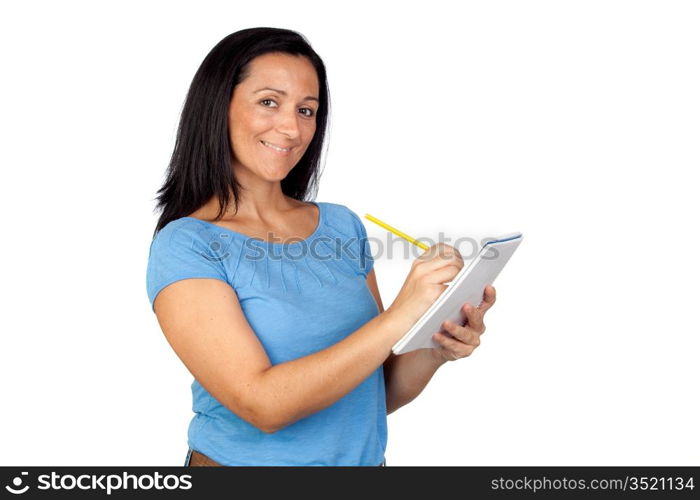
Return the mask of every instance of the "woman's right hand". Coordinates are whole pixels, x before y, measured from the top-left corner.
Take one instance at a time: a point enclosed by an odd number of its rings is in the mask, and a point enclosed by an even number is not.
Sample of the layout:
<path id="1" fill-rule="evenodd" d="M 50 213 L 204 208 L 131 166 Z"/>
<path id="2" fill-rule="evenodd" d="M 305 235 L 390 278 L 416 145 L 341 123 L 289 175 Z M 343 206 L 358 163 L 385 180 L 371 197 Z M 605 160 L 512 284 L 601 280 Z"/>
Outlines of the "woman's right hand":
<path id="1" fill-rule="evenodd" d="M 406 327 L 406 331 L 416 323 L 448 286 L 443 283 L 452 281 L 464 265 L 463 259 L 457 249 L 444 243 L 439 243 L 432 246 L 416 259 L 413 263 L 410 272 L 396 298 L 385 313 Z"/>

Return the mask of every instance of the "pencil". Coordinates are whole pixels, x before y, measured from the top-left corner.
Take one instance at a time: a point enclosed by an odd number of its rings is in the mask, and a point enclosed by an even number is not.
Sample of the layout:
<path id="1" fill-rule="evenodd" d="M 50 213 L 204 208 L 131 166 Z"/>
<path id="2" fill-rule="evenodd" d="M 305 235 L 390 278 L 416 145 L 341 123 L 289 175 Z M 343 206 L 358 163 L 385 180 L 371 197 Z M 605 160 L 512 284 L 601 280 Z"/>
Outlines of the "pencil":
<path id="1" fill-rule="evenodd" d="M 416 245 L 424 250 L 429 250 L 429 247 L 424 243 L 420 242 L 397 229 L 391 226 L 368 214 L 365 214 L 365 218 L 366 218 L 384 228 L 402 238 Z"/>

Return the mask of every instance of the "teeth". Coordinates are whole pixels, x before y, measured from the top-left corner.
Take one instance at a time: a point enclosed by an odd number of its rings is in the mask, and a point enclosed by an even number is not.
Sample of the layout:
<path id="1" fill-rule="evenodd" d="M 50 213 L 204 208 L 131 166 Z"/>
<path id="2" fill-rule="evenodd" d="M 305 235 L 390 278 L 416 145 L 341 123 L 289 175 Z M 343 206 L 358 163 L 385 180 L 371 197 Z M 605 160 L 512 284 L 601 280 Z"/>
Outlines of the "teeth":
<path id="1" fill-rule="evenodd" d="M 290 148 L 281 148 L 265 141 L 262 141 L 264 145 L 265 145 L 275 150 L 282 152 L 288 152 L 292 149 Z"/>

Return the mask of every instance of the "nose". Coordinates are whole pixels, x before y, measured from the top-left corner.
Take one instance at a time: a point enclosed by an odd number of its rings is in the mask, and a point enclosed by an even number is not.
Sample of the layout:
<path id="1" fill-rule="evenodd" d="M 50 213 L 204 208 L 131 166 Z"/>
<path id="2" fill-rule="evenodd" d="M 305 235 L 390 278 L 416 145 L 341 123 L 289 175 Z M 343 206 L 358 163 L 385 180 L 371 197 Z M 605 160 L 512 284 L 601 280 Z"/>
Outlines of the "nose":
<path id="1" fill-rule="evenodd" d="M 281 110 L 277 115 L 277 120 L 276 127 L 277 131 L 295 141 L 300 136 L 299 119 L 296 109 L 287 109 L 285 110 Z"/>

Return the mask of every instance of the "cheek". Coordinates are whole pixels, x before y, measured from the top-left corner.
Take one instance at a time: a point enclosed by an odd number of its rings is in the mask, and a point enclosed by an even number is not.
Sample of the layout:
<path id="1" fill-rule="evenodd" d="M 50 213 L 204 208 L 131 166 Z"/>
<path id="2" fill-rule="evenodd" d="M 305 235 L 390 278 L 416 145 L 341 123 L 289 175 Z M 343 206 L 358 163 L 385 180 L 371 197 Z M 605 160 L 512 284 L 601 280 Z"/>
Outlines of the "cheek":
<path id="1" fill-rule="evenodd" d="M 308 146 L 313 139 L 316 131 L 316 127 L 315 123 L 314 123 L 305 128 L 304 133 L 304 139 Z"/>
<path id="2" fill-rule="evenodd" d="M 256 112 L 252 110 L 239 109 L 235 115 L 237 118 L 229 120 L 229 127 L 232 136 L 245 140 L 251 140 L 251 135 L 263 132 L 270 127 L 270 117 L 264 113 Z"/>

